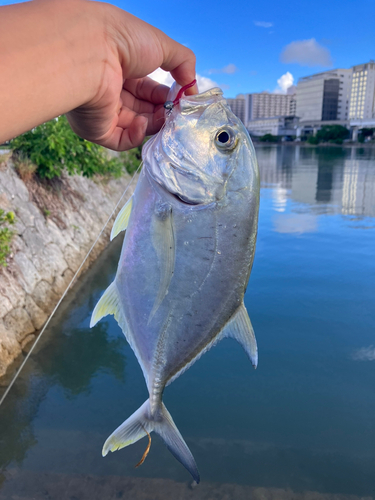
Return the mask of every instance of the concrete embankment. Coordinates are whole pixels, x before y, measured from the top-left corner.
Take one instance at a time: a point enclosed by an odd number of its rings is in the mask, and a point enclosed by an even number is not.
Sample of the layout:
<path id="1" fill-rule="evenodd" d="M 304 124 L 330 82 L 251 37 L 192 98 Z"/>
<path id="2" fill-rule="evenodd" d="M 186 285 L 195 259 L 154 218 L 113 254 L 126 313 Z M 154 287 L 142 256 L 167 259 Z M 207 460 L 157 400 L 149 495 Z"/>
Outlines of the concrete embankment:
<path id="1" fill-rule="evenodd" d="M 131 176 L 125 175 L 119 179 L 103 182 L 91 180 L 80 176 L 68 177 L 47 183 L 37 182 L 34 178 L 23 182 L 16 172 L 11 160 L 0 162 L 0 209 L 15 212 L 14 235 L 7 267 L 0 267 L 0 377 L 4 375 L 9 365 L 36 336 L 71 280 L 129 182 Z M 82 271 L 86 269 L 108 243 L 113 219 L 99 240 Z M 122 201 L 120 208 L 133 192 L 135 185 L 134 181 Z"/>

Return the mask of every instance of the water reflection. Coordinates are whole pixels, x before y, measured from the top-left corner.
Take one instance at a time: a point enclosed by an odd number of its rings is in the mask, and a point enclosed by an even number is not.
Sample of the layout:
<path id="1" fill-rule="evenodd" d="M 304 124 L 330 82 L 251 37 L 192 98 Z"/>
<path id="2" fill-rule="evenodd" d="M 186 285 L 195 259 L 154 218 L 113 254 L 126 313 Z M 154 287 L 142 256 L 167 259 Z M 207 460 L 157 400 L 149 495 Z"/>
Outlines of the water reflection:
<path id="1" fill-rule="evenodd" d="M 311 148 L 303 146 L 283 146 L 273 147 L 258 148 L 257 153 L 261 176 L 261 185 L 266 188 L 272 188 L 275 205 L 275 209 L 280 212 L 284 212 L 288 199 L 308 206 L 311 212 L 321 214 L 328 214 L 339 213 L 343 215 L 351 215 L 359 218 L 368 217 L 375 217 L 375 150 L 371 148 L 359 148 L 355 147 L 339 148 Z M 311 227 L 311 220 L 307 225 Z"/>
<path id="2" fill-rule="evenodd" d="M 120 239 L 98 259 L 98 265 L 105 262 L 106 273 L 97 273 L 94 280 L 90 273 L 82 278 L 61 308 L 27 364 L 13 389 L 6 399 L 1 409 L 0 444 L 0 471 L 13 462 L 21 465 L 29 449 L 38 443 L 33 431 L 33 422 L 37 415 L 41 404 L 52 387 L 61 387 L 67 399 L 73 399 L 82 394 L 90 393 L 93 378 L 99 374 L 108 374 L 123 383 L 125 379 L 126 357 L 124 353 L 124 340 L 118 337 L 112 337 L 108 330 L 108 322 L 102 322 L 93 329 L 87 328 L 88 318 L 98 297 L 109 284 L 117 267 L 118 257 L 121 244 Z M 84 293 L 87 288 L 91 293 Z"/>
<path id="3" fill-rule="evenodd" d="M 259 343 L 260 363 L 255 373 L 241 348 L 233 341 L 225 340 L 206 355 L 166 390 L 166 404 L 198 462 L 203 480 L 202 487 L 189 490 L 187 474 L 155 436 L 149 457 L 139 470 L 133 468 L 144 452 L 144 441 L 102 459 L 101 448 L 108 435 L 147 398 L 141 370 L 115 321 L 110 318 L 89 330 L 89 317 L 101 293 L 111 283 L 118 261 L 121 243 L 118 237 L 68 297 L 0 411 L 0 500 L 11 498 L 59 499 L 132 498 L 182 498 L 186 499 L 215 498 L 323 499 L 332 500 L 335 493 L 342 499 L 375 498 L 375 396 L 375 320 L 373 312 L 375 297 L 375 222 L 375 150 L 361 148 L 309 148 L 289 146 L 257 148 L 262 183 L 259 235 L 253 272 L 245 298 Z"/>

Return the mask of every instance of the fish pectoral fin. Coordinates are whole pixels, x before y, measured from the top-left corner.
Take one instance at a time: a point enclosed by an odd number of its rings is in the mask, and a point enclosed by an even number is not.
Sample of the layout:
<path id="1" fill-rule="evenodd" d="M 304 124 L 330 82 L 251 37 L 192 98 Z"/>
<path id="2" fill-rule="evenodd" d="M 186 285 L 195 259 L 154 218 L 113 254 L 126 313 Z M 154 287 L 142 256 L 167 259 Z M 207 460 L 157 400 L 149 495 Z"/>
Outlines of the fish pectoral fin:
<path id="1" fill-rule="evenodd" d="M 254 368 L 256 368 L 258 363 L 258 352 L 256 339 L 251 322 L 243 302 L 242 304 L 226 325 L 222 332 L 224 337 L 231 337 L 237 340 L 243 347 L 249 357 Z"/>
<path id="2" fill-rule="evenodd" d="M 91 319 L 90 324 L 90 328 L 96 325 L 97 322 L 104 317 L 110 314 L 113 314 L 117 321 L 118 315 L 119 307 L 121 307 L 117 288 L 115 280 L 105 291 L 101 298 L 94 309 Z"/>
<path id="3" fill-rule="evenodd" d="M 125 231 L 128 225 L 129 220 L 132 208 L 133 200 L 133 195 L 123 207 L 117 216 L 113 225 L 110 237 L 111 242 L 120 232 Z"/>
<path id="4" fill-rule="evenodd" d="M 150 434 L 153 430 L 163 439 L 167 447 L 178 461 L 188 470 L 196 482 L 199 483 L 199 473 L 194 458 L 180 433 L 177 428 L 170 414 L 162 402 L 158 410 L 156 419 L 151 413 L 150 404 L 148 399 L 144 404 L 110 435 L 103 446 L 102 455 L 106 456 L 109 451 L 115 451 L 134 443 L 147 435 L 149 436 L 149 444 L 141 460 L 137 465 L 141 465 L 146 457 L 149 450 L 150 442 Z"/>
<path id="5" fill-rule="evenodd" d="M 152 232 L 152 242 L 157 255 L 160 276 L 159 289 L 149 316 L 148 325 L 156 313 L 168 291 L 174 271 L 176 254 L 176 250 L 173 223 L 173 218 L 172 207 L 168 204 L 159 204 L 153 217 Z"/>

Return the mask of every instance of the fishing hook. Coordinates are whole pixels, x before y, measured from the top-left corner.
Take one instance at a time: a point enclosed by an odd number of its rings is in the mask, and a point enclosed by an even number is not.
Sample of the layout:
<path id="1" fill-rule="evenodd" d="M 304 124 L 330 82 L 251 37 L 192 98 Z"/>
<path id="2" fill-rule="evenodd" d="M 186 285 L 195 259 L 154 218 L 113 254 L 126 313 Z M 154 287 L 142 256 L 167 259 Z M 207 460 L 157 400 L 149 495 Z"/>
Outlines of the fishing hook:
<path id="1" fill-rule="evenodd" d="M 164 105 L 164 107 L 167 111 L 171 112 L 173 109 L 179 102 L 182 96 L 187 89 L 192 87 L 196 84 L 196 80 L 195 78 L 192 82 L 182 87 L 179 91 L 176 97 L 173 101 L 166 101 Z"/>

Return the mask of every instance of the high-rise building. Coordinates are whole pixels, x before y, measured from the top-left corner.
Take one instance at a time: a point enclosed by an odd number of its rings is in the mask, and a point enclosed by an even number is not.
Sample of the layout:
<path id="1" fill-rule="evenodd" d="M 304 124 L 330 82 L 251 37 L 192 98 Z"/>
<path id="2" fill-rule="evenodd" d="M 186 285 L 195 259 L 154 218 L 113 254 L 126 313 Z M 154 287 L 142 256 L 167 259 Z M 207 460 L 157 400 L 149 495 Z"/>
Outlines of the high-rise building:
<path id="1" fill-rule="evenodd" d="M 226 100 L 232 111 L 244 124 L 245 120 L 245 96 L 241 94 L 240 94 L 235 98 L 227 98 Z"/>
<path id="2" fill-rule="evenodd" d="M 266 92 L 243 95 L 241 94 L 233 99 L 227 99 L 228 104 L 232 110 L 243 122 L 246 126 L 250 121 L 262 118 L 266 118 L 284 116 L 295 116 L 295 93 L 283 94 L 274 94 Z"/>
<path id="3" fill-rule="evenodd" d="M 342 120 L 344 121 L 348 119 L 349 98 L 351 83 L 352 69 L 338 69 L 330 71 L 324 72 L 301 78 L 298 82 L 296 92 L 296 114 L 302 122 L 310 120 L 315 121 L 327 121 Z"/>
<path id="4" fill-rule="evenodd" d="M 251 121 L 256 119 L 280 116 L 289 116 L 291 109 L 291 102 L 293 98 L 293 95 L 287 94 L 276 94 L 265 92 L 260 93 L 246 94 L 245 119 L 246 124 Z"/>
<path id="5" fill-rule="evenodd" d="M 349 119 L 368 119 L 375 118 L 375 61 L 370 61 L 369 63 L 358 65 L 352 67 L 353 72 L 350 98 Z"/>

